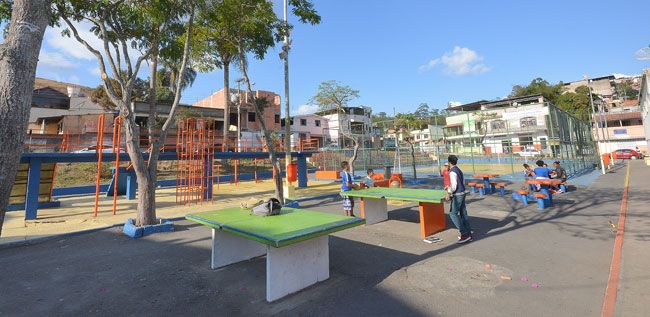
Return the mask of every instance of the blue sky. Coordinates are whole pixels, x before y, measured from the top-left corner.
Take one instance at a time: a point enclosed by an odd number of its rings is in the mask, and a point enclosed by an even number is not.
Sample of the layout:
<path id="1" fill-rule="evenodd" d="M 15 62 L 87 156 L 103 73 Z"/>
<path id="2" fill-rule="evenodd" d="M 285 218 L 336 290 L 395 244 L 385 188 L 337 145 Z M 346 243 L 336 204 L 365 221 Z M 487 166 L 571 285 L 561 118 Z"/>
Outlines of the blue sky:
<path id="1" fill-rule="evenodd" d="M 650 1 L 607 2 L 603 1 L 440 1 L 420 0 L 398 1 L 362 0 L 320 0 L 315 3 L 323 22 L 316 26 L 295 24 L 291 57 L 291 103 L 294 110 L 307 111 L 310 97 L 314 95 L 320 81 L 337 80 L 359 90 L 361 97 L 351 103 L 372 106 L 375 112 L 412 111 L 423 101 L 436 108 L 444 108 L 449 101 L 469 102 L 506 96 L 514 84 L 523 84 L 538 76 L 553 82 L 579 80 L 585 73 L 594 78 L 614 73 L 639 74 L 642 68 L 650 68 L 650 60 L 635 60 L 635 52 L 650 44 Z M 95 87 L 99 82 L 96 60 L 73 40 L 61 37 L 57 29 L 48 29 L 44 40 L 37 75 L 52 79 L 72 82 Z M 265 60 L 251 62 L 250 74 L 256 88 L 283 93 L 282 61 L 278 57 L 279 45 L 268 53 Z M 182 100 L 189 103 L 202 99 L 223 86 L 221 70 L 199 75 L 194 85 L 185 91 Z M 233 85 L 238 75 L 232 74 Z"/>

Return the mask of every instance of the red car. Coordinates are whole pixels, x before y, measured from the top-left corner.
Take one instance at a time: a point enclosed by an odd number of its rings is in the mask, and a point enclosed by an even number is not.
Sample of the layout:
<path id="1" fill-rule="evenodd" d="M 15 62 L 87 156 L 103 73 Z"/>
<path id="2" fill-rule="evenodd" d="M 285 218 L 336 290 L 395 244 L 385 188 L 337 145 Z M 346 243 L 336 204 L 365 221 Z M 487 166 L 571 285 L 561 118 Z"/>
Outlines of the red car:
<path id="1" fill-rule="evenodd" d="M 615 151 L 615 158 L 618 159 L 632 159 L 632 160 L 644 158 L 642 154 L 634 150 L 630 149 L 620 149 Z"/>

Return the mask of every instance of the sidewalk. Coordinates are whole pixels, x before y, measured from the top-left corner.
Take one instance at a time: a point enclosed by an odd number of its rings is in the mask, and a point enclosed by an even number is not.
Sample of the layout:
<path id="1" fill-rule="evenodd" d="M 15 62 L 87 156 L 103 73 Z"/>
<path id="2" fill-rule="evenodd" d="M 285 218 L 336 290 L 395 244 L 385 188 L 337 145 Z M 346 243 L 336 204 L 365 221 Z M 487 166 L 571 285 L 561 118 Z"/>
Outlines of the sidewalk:
<path id="1" fill-rule="evenodd" d="M 630 161 L 631 167 L 628 196 L 628 204 L 622 253 L 621 272 L 616 309 L 616 316 L 647 316 L 650 308 L 650 166 L 646 166 L 643 161 Z"/>

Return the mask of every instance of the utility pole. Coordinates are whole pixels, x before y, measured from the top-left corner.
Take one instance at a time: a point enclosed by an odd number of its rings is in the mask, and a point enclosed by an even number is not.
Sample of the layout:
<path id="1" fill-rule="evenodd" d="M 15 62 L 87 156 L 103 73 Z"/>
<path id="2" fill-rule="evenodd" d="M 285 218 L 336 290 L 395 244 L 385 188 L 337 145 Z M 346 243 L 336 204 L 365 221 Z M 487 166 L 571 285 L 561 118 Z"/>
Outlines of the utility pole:
<path id="1" fill-rule="evenodd" d="M 291 129 L 289 93 L 289 53 L 291 41 L 289 38 L 288 18 L 287 5 L 287 0 L 283 0 L 283 6 L 284 22 L 287 32 L 284 37 L 284 41 L 280 55 L 280 58 L 284 60 L 284 76 L 285 92 L 284 90 L 285 98 L 285 134 L 284 138 L 285 148 L 285 165 L 286 177 L 285 190 L 283 191 L 285 198 L 289 198 L 293 197 L 294 190 L 293 186 L 289 181 L 289 166 L 292 162 L 291 153 Z"/>
<path id="2" fill-rule="evenodd" d="M 603 159 L 602 154 L 600 150 L 600 135 L 599 135 L 597 123 L 595 121 L 596 117 L 595 116 L 595 109 L 593 100 L 593 96 L 591 90 L 590 80 L 586 74 L 584 77 L 587 82 L 587 86 L 589 91 L 590 103 L 592 109 L 591 118 L 590 122 L 592 122 L 592 131 L 591 131 L 593 134 L 593 129 L 597 130 L 596 131 L 596 152 L 598 156 L 600 161 L 602 175 L 603 174 L 607 173 L 606 172 Z"/>

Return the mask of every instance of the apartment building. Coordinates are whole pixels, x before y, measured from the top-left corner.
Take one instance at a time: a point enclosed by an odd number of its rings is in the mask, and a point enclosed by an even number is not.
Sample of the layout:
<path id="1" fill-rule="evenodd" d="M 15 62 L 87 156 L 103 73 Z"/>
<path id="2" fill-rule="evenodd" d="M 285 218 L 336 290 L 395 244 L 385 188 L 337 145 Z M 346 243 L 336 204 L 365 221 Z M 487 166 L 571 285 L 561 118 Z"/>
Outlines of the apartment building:
<path id="1" fill-rule="evenodd" d="M 309 143 L 309 148 L 321 148 L 326 144 L 329 139 L 329 122 L 326 117 L 314 114 L 308 114 L 306 115 L 299 115 L 292 117 L 290 122 L 291 136 L 291 145 L 295 148 L 299 148 L 304 144 Z M 282 130 L 282 134 L 284 134 L 285 121 L 283 118 L 281 121 Z"/>
<path id="2" fill-rule="evenodd" d="M 344 135 L 351 135 L 359 139 L 364 146 L 372 146 L 373 140 L 377 139 L 373 132 L 372 122 L 371 118 L 372 108 L 365 106 L 359 106 L 357 107 L 345 107 L 342 109 L 333 109 L 317 112 L 316 114 L 324 118 L 328 121 L 328 126 L 324 131 L 330 141 L 330 145 L 341 147 L 351 146 L 352 142 Z"/>

